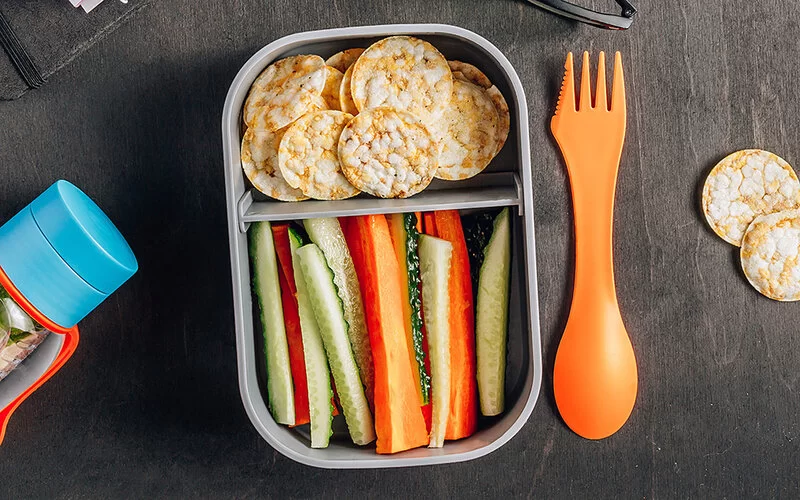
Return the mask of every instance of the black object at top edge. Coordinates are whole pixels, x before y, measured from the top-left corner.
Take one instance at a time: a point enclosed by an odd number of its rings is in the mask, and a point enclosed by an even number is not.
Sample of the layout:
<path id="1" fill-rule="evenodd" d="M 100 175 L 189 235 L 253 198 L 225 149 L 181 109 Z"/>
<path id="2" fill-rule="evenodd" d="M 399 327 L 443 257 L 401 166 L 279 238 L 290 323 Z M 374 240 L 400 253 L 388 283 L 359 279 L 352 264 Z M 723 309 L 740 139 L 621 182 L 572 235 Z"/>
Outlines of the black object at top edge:
<path id="1" fill-rule="evenodd" d="M 27 85 L 31 88 L 38 88 L 46 82 L 33 61 L 25 50 L 20 41 L 0 11 L 0 43 L 3 47 L 9 56 L 11 61 Z"/>
<path id="2" fill-rule="evenodd" d="M 563 0 L 526 0 L 530 3 L 553 13 L 575 20 L 601 28 L 617 30 L 624 30 L 631 26 L 636 10 L 632 4 L 627 0 L 615 0 L 622 7 L 622 11 L 621 15 L 615 15 L 598 12 L 578 6 Z"/>

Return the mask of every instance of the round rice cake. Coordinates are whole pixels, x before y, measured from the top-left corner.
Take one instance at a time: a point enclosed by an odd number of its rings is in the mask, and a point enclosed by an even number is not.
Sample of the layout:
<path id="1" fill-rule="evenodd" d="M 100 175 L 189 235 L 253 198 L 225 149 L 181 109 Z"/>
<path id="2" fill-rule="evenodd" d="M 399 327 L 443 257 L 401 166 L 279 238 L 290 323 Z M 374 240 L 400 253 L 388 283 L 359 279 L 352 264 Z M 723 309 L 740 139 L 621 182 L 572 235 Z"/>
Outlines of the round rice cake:
<path id="1" fill-rule="evenodd" d="M 439 166 L 436 174 L 437 178 L 448 180 L 461 180 L 473 177 L 485 169 L 496 153 L 497 136 L 499 117 L 494 105 L 482 87 L 458 79 L 453 86 L 453 92 L 450 104 L 438 125 L 440 129 L 439 138 Z"/>
<path id="2" fill-rule="evenodd" d="M 383 107 L 363 111 L 346 125 L 339 140 L 339 156 L 345 175 L 350 183 L 362 191 L 383 198 L 404 198 L 414 195 L 428 186 L 435 174 L 438 164 L 438 149 L 427 127 L 414 115 L 406 111 Z"/>
<path id="3" fill-rule="evenodd" d="M 453 83 L 452 74 L 445 58 L 434 46 L 424 40 L 407 36 L 393 36 L 378 41 L 365 50 L 352 66 L 353 70 L 351 88 L 353 99 L 359 111 L 386 106 L 411 112 L 428 124 L 434 123 L 443 113 L 449 104 Z"/>
<path id="4" fill-rule="evenodd" d="M 243 117 L 248 127 L 263 130 L 277 131 L 307 113 L 328 108 L 321 95 L 327 80 L 326 64 L 321 57 L 314 55 L 298 55 L 285 58 L 271 64 L 260 74 L 252 85 L 244 106 Z"/>
<path id="5" fill-rule="evenodd" d="M 499 153 L 507 140 L 510 130 L 510 113 L 508 105 L 504 97 L 497 87 L 493 85 L 485 91 L 489 97 L 493 102 L 498 113 L 499 120 L 498 124 L 497 145 L 495 154 Z"/>
<path id="6" fill-rule="evenodd" d="M 775 154 L 763 150 L 751 149 L 732 153 L 717 164 L 708 175 L 702 192 L 702 207 L 709 225 L 722 239 L 739 247 L 746 230 L 755 217 L 793 208 L 800 206 L 800 181 L 790 165 Z"/>
<path id="7" fill-rule="evenodd" d="M 762 294 L 772 299 L 780 301 L 800 301 L 800 210 L 792 209 L 766 215 L 757 216 L 748 227 L 743 238 L 740 253 L 742 268 L 749 282 Z"/>
<path id="8" fill-rule="evenodd" d="M 508 105 L 504 97 L 497 87 L 493 85 L 487 76 L 475 66 L 465 62 L 455 61 L 447 61 L 455 78 L 470 82 L 483 88 L 494 104 L 499 118 L 497 138 L 497 146 L 495 154 L 498 154 L 504 145 L 510 132 L 510 113 Z"/>
<path id="9" fill-rule="evenodd" d="M 340 100 L 339 96 L 341 84 L 343 79 L 343 73 L 334 67 L 328 66 L 326 68 L 326 81 L 321 96 L 325 101 L 328 109 L 334 110 L 338 110 L 340 106 Z"/>
<path id="10" fill-rule="evenodd" d="M 325 61 L 327 65 L 333 67 L 343 73 L 353 64 L 364 51 L 366 49 L 360 48 L 351 48 L 334 54 Z"/>
<path id="11" fill-rule="evenodd" d="M 352 115 L 340 111 L 328 110 L 305 115 L 288 128 L 280 143 L 278 164 L 281 172 L 288 185 L 301 190 L 306 195 L 317 200 L 337 200 L 349 198 L 358 194 L 359 190 L 352 186 L 342 172 L 338 154 L 339 138 L 345 125 L 352 119 Z"/>
<path id="12" fill-rule="evenodd" d="M 486 89 L 490 88 L 493 84 L 485 74 L 474 65 L 460 61 L 454 60 L 450 60 L 448 64 L 455 77 L 463 79 Z"/>
<path id="13" fill-rule="evenodd" d="M 245 174 L 255 188 L 264 194 L 272 198 L 283 201 L 301 201 L 309 198 L 300 190 L 293 188 L 286 182 L 278 166 L 278 147 L 286 130 L 281 130 L 277 132 L 265 131 L 258 131 L 251 128 L 246 131 L 243 137 L 241 148 L 241 163 Z"/>
<path id="14" fill-rule="evenodd" d="M 340 86 L 339 97 L 339 108 L 343 111 L 353 115 L 357 115 L 359 111 L 353 99 L 351 92 L 351 84 L 353 68 L 351 65 L 344 73 Z"/>

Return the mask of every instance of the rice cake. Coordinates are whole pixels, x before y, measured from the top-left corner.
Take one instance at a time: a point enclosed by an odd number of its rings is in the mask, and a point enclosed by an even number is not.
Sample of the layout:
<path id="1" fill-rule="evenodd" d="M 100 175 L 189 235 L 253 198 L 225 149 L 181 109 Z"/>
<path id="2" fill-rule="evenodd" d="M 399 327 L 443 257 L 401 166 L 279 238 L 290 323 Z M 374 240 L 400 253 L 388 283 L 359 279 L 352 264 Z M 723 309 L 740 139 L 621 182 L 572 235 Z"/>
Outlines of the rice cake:
<path id="1" fill-rule="evenodd" d="M 344 112 L 349 113 L 353 115 L 357 115 L 359 111 L 354 101 L 350 90 L 351 88 L 351 84 L 353 67 L 351 65 L 344 73 L 340 86 L 339 97 L 340 109 Z"/>
<path id="2" fill-rule="evenodd" d="M 493 85 L 487 76 L 475 66 L 461 61 L 451 60 L 448 64 L 455 77 L 458 72 L 459 77 L 468 81 L 485 89 L 489 88 Z"/>
<path id="3" fill-rule="evenodd" d="M 383 107 L 365 110 L 351 120 L 344 129 L 339 140 L 339 156 L 345 176 L 357 188 L 372 195 L 384 198 L 406 198 L 423 190 L 431 181 L 437 169 L 438 149 L 427 127 L 414 115 L 406 111 Z"/>
<path id="4" fill-rule="evenodd" d="M 506 142 L 510 129 L 510 113 L 508 105 L 502 93 L 497 89 L 483 72 L 473 65 L 462 61 L 447 61 L 455 78 L 467 81 L 483 88 L 494 104 L 498 114 L 499 120 L 497 139 L 497 146 L 495 154 L 498 154 Z"/>
<path id="5" fill-rule="evenodd" d="M 510 113 L 508 105 L 504 97 L 497 87 L 493 85 L 485 91 L 494 104 L 497 111 L 499 120 L 498 124 L 497 143 L 495 154 L 499 154 L 503 147 L 508 137 L 510 130 Z"/>
<path id="6" fill-rule="evenodd" d="M 385 106 L 408 111 L 420 118 L 427 124 L 431 124 L 440 118 L 449 103 L 453 84 L 452 74 L 445 58 L 434 46 L 424 40 L 407 36 L 393 36 L 379 41 L 370 46 L 356 61 L 353 65 L 351 88 L 353 99 L 359 111 Z"/>
<path id="7" fill-rule="evenodd" d="M 439 166 L 436 174 L 437 178 L 448 180 L 463 180 L 474 176 L 483 171 L 495 155 L 499 118 L 493 103 L 481 87 L 465 81 L 457 80 L 454 84 L 450 105 L 445 111 L 440 123 L 439 148 Z"/>
<path id="8" fill-rule="evenodd" d="M 278 166 L 278 147 L 286 130 L 281 130 L 277 132 L 265 131 L 257 131 L 251 128 L 246 131 L 243 138 L 241 148 L 241 163 L 246 176 L 257 190 L 272 198 L 283 201 L 301 201 L 309 198 L 298 189 L 292 188 L 285 180 Z"/>
<path id="9" fill-rule="evenodd" d="M 253 84 L 244 106 L 243 118 L 250 129 L 277 131 L 291 123 L 306 113 L 328 108 L 321 96 L 325 86 L 327 74 L 325 62 L 321 57 L 314 55 L 297 55 L 280 60 L 268 66 L 259 76 Z"/>
<path id="10" fill-rule="evenodd" d="M 714 167 L 706 180 L 702 195 L 702 207 L 709 224 L 714 231 L 727 242 L 740 247 L 746 229 L 755 217 L 793 208 L 800 206 L 800 183 L 797 176 L 789 164 L 775 154 L 762 150 L 752 149 L 735 152 L 725 158 Z"/>
<path id="11" fill-rule="evenodd" d="M 322 200 L 337 200 L 349 198 L 358 194 L 359 190 L 352 186 L 343 174 L 338 155 L 339 138 L 345 125 L 352 119 L 352 115 L 340 111 L 328 110 L 305 115 L 289 127 L 280 142 L 278 163 L 280 170 L 288 185 L 299 189 L 306 195 L 312 198 Z"/>
<path id="12" fill-rule="evenodd" d="M 328 109 L 337 110 L 340 108 L 340 101 L 339 97 L 340 89 L 343 78 L 343 73 L 337 69 L 327 65 L 326 70 L 326 82 L 321 94 L 326 103 Z"/>
<path id="13" fill-rule="evenodd" d="M 333 67 L 343 73 L 353 64 L 364 51 L 366 49 L 360 48 L 351 48 L 337 53 L 330 57 L 325 61 L 327 65 Z"/>
<path id="14" fill-rule="evenodd" d="M 744 235 L 740 252 L 742 268 L 749 282 L 762 294 L 772 299 L 780 301 L 800 301 L 800 210 L 792 209 L 766 215 L 757 216 L 748 227 Z"/>

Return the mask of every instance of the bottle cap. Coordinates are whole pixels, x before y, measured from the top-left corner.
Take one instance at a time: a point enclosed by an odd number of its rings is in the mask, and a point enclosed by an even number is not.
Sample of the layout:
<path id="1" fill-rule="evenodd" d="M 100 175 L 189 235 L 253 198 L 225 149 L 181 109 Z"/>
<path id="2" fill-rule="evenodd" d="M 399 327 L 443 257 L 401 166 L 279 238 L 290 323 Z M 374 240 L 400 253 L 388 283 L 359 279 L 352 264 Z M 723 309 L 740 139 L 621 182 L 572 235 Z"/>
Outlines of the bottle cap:
<path id="1" fill-rule="evenodd" d="M 74 326 L 137 271 L 138 264 L 132 251 L 122 235 L 100 208 L 85 194 L 71 183 L 60 179 L 0 228 L 0 265 L 16 287 L 37 309 L 54 322 L 66 328 Z"/>

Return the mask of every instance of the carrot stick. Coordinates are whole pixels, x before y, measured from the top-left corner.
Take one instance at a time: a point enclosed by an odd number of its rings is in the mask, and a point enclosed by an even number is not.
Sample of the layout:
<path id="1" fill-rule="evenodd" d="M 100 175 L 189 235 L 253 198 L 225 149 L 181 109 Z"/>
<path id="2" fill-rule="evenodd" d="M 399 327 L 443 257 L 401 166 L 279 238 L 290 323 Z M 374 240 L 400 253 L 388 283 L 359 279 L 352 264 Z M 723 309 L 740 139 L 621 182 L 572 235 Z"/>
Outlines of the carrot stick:
<path id="1" fill-rule="evenodd" d="M 437 237 L 436 225 L 436 221 L 434 212 L 423 212 L 423 224 L 424 234 L 427 234 L 431 236 Z"/>
<path id="2" fill-rule="evenodd" d="M 272 228 L 276 251 L 279 263 L 279 279 L 286 334 L 289 353 L 290 368 L 294 387 L 295 409 L 295 426 L 310 423 L 307 377 L 306 376 L 302 335 L 296 295 L 296 287 L 292 265 L 292 258 L 287 225 L 273 225 Z"/>
<path id="3" fill-rule="evenodd" d="M 439 238 L 449 241 L 453 245 L 453 249 L 449 282 L 450 296 L 450 341 L 451 387 L 450 407 L 445 436 L 449 440 L 460 439 L 471 435 L 476 431 L 478 410 L 473 297 L 468 253 L 459 213 L 453 209 L 434 212 L 436 232 Z"/>
<path id="4" fill-rule="evenodd" d="M 418 389 L 415 385 L 405 332 L 402 302 L 400 270 L 395 253 L 386 219 L 383 215 L 354 216 L 347 225 L 345 235 L 357 273 L 364 302 L 367 325 L 373 357 L 375 372 L 374 401 L 375 411 L 375 425 L 377 437 L 376 451 L 382 454 L 398 452 L 428 444 L 428 436 L 423 415 L 419 405 Z"/>

